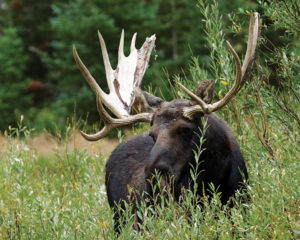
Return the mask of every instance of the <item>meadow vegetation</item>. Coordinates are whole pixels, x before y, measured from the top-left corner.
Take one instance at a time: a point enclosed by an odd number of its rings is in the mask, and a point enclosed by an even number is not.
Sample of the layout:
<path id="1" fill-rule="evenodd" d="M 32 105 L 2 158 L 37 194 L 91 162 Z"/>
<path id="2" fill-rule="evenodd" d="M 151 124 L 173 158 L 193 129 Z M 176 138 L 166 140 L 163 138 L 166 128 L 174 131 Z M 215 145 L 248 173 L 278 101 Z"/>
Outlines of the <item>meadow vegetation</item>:
<path id="1" fill-rule="evenodd" d="M 299 72 L 300 66 L 299 33 L 295 1 L 259 1 L 259 8 L 264 9 L 260 47 L 251 79 L 228 105 L 216 113 L 220 118 L 226 120 L 233 130 L 241 148 L 248 169 L 249 179 L 247 186 L 250 201 L 239 203 L 236 199 L 234 207 L 222 206 L 220 200 L 220 193 L 216 192 L 218 186 L 210 186 L 213 196 L 210 200 L 205 196 L 194 196 L 193 191 L 187 189 L 179 204 L 173 201 L 172 194 L 164 188 L 156 206 L 146 206 L 146 200 L 139 204 L 137 215 L 143 219 L 139 232 L 134 230 L 136 216 L 131 214 L 130 207 L 123 214 L 128 219 L 118 239 L 300 239 L 300 166 L 299 162 L 300 150 L 299 132 L 300 128 L 299 112 L 300 96 Z M 77 130 L 85 128 L 80 120 L 75 117 L 62 132 L 54 132 L 58 144 L 67 147 L 59 147 L 54 150 L 54 154 L 38 154 L 38 149 L 28 144 L 36 131 L 23 125 L 23 118 L 16 127 L 10 127 L 5 130 L 0 155 L 0 239 L 115 239 L 112 216 L 107 200 L 104 183 L 105 165 L 108 157 L 101 153 L 101 145 L 97 146 L 90 144 L 88 148 L 75 147 L 71 149 L 66 144 Z M 198 5 L 205 28 L 205 36 L 206 46 L 210 54 L 206 65 L 200 65 L 197 56 L 192 56 L 187 70 L 188 74 L 176 75 L 169 79 L 170 83 L 178 81 L 182 82 L 191 89 L 201 79 L 206 79 L 213 76 L 216 80 L 215 99 L 222 98 L 233 82 L 234 72 L 232 61 L 225 43 L 223 17 L 216 2 L 199 0 Z M 245 34 L 240 30 L 248 27 L 249 11 L 242 14 L 227 14 L 226 19 L 231 23 L 227 30 L 231 39 L 236 35 Z M 289 42 L 280 47 L 267 50 L 270 42 L 270 29 L 283 31 L 282 38 Z M 149 126 L 137 123 L 132 129 L 131 135 L 137 135 L 148 130 Z M 178 98 L 186 97 L 175 85 L 169 93 Z M 287 11 L 282 2 L 289 4 L 291 12 Z M 273 20 L 272 24 L 264 21 L 268 16 Z M 123 141 L 123 135 L 118 132 L 119 141 Z M 272 16 L 280 11 L 285 14 Z"/>
<path id="2" fill-rule="evenodd" d="M 241 103 L 236 103 L 238 108 L 240 121 L 238 126 L 234 117 L 234 113 L 224 110 L 220 115 L 224 114 L 235 132 L 244 155 L 249 173 L 248 189 L 250 197 L 249 203 L 238 204 L 231 209 L 221 206 L 218 193 L 209 201 L 203 196 L 204 207 L 196 206 L 193 191 L 187 191 L 180 205 L 173 202 L 171 195 L 155 207 L 145 207 L 144 202 L 140 207 L 137 214 L 143 218 L 144 222 L 141 232 L 136 232 L 132 227 L 136 218 L 127 211 L 128 222 L 119 239 L 260 239 L 296 239 L 300 236 L 299 195 L 299 157 L 300 149 L 296 122 L 290 126 L 296 129 L 290 131 L 280 119 L 266 117 L 267 135 L 263 137 L 272 151 L 272 155 L 259 140 L 258 135 L 262 133 L 262 129 L 255 130 L 254 123 L 259 127 L 264 123 L 259 107 L 254 106 L 244 111 Z M 107 201 L 104 183 L 104 174 L 106 158 L 95 152 L 89 153 L 85 150 L 59 151 L 54 155 L 37 157 L 36 149 L 28 147 L 27 140 L 28 135 L 20 142 L 16 142 L 14 135 L 7 135 L 6 150 L 1 152 L 0 189 L 0 220 L 1 230 L 0 235 L 2 239 L 114 239 L 114 234 L 112 214 Z M 266 116 L 274 113 L 272 107 L 264 108 Z M 261 96 L 262 101 L 266 103 L 266 98 Z M 248 92 L 250 98 L 256 98 Z M 251 111 L 252 116 L 246 112 Z"/>

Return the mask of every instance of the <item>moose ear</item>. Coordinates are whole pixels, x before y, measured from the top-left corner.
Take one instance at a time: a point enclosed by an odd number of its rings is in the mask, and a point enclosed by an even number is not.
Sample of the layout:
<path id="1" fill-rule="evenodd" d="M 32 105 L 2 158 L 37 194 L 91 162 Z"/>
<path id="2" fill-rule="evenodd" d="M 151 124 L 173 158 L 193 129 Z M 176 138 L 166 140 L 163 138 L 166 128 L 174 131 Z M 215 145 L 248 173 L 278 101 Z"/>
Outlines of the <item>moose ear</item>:
<path id="1" fill-rule="evenodd" d="M 198 83 L 198 84 L 194 90 L 194 94 L 195 94 L 202 99 L 205 103 L 209 104 L 212 102 L 213 96 L 213 92 L 215 85 L 215 81 L 212 79 L 209 79 L 202 81 Z"/>
<path id="2" fill-rule="evenodd" d="M 153 112 L 165 101 L 160 98 L 155 96 L 147 92 L 143 91 L 138 88 L 136 88 L 135 87 L 134 92 L 136 98 L 135 102 L 140 105 L 141 105 L 143 111 L 149 112 Z"/>

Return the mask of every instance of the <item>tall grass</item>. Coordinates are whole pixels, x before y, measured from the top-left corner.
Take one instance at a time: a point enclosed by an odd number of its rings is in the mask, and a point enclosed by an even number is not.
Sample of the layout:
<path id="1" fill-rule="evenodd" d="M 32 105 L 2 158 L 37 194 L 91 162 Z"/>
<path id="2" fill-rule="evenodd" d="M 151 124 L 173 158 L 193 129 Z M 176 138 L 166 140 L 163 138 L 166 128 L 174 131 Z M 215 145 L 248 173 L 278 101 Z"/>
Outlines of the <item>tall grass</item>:
<path id="1" fill-rule="evenodd" d="M 298 238 L 300 225 L 299 218 L 299 175 L 299 141 L 297 132 L 288 131 L 280 120 L 268 117 L 265 122 L 268 126 L 269 144 L 273 151 L 273 158 L 257 137 L 257 133 L 246 119 L 252 117 L 242 110 L 240 126 L 242 133 L 237 135 L 244 155 L 249 173 L 249 183 L 248 188 L 250 199 L 249 203 L 237 204 L 231 209 L 222 206 L 217 193 L 210 202 L 205 198 L 201 198 L 202 206 L 195 204 L 195 199 L 192 192 L 186 191 L 180 205 L 174 202 L 171 195 L 166 198 L 164 194 L 157 205 L 150 207 L 146 207 L 146 203 L 142 202 L 137 213 L 143 220 L 140 232 L 135 231 L 133 227 L 136 218 L 128 210 L 126 214 L 128 222 L 123 228 L 120 239 L 268 239 L 287 239 Z M 116 237 L 113 230 L 112 213 L 108 206 L 104 184 L 104 168 L 106 159 L 96 154 L 88 155 L 87 151 L 59 152 L 51 157 L 37 157 L 35 150 L 30 148 L 25 139 L 21 143 L 8 135 L 5 149 L 0 155 L 0 222 L 1 228 L 0 239 L 112 239 Z M 261 115 L 258 108 L 251 108 L 254 121 L 260 122 Z M 237 131 L 237 124 L 228 117 L 232 127 Z M 266 115 L 274 110 L 268 107 Z M 263 103 L 266 98 L 262 97 Z"/>

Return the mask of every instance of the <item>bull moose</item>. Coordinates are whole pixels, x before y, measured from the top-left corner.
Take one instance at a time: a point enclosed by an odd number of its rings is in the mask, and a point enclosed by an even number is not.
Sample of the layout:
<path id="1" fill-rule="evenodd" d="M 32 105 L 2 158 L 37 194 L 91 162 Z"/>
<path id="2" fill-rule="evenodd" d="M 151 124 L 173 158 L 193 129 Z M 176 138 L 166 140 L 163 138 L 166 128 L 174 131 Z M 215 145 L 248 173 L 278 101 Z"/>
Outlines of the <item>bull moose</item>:
<path id="1" fill-rule="evenodd" d="M 205 134 L 205 151 L 200 155 L 201 171 L 197 179 L 198 187 L 197 192 L 198 196 L 203 196 L 203 189 L 207 191 L 209 183 L 214 184 L 221 193 L 221 202 L 226 204 L 235 191 L 243 186 L 243 177 L 247 179 L 247 172 L 244 160 L 237 142 L 232 132 L 227 124 L 212 113 L 226 105 L 238 92 L 249 76 L 253 65 L 259 36 L 259 13 L 253 13 L 250 20 L 248 40 L 246 54 L 242 65 L 237 54 L 228 41 L 227 44 L 235 63 L 236 76 L 233 86 L 225 96 L 219 101 L 212 103 L 214 84 L 213 79 L 200 82 L 196 91 L 192 92 L 178 82 L 178 84 L 191 100 L 178 99 L 167 102 L 140 89 L 142 80 L 148 65 L 149 59 L 155 43 L 155 34 L 147 39 L 138 51 L 135 47 L 136 34 L 133 35 L 129 56 L 125 57 L 123 52 L 124 38 L 124 32 L 122 30 L 118 54 L 118 65 L 114 71 L 111 67 L 105 43 L 100 32 L 98 32 L 106 73 L 107 83 L 110 91 L 107 95 L 99 86 L 79 57 L 74 45 L 73 48 L 74 57 L 81 72 L 96 95 L 97 108 L 104 125 L 102 130 L 94 134 L 81 133 L 84 138 L 90 141 L 96 141 L 106 136 L 112 129 L 138 122 L 149 122 L 151 126 L 150 132 L 138 136 L 118 145 L 109 158 L 106 167 L 105 183 L 110 207 L 115 211 L 114 217 L 117 226 L 119 215 L 116 209 L 116 205 L 129 200 L 128 186 L 137 189 L 141 193 L 148 193 L 152 191 L 149 181 L 155 172 L 159 172 L 164 176 L 173 177 L 174 198 L 178 200 L 182 193 L 181 188 L 190 188 L 191 178 L 190 169 L 195 163 L 194 152 L 198 136 L 202 131 L 203 126 L 201 118 L 206 120 L 209 126 Z M 146 112 L 131 115 L 131 109 L 136 98 L 140 98 L 145 106 Z M 104 104 L 117 118 L 111 117 L 103 106 Z"/>

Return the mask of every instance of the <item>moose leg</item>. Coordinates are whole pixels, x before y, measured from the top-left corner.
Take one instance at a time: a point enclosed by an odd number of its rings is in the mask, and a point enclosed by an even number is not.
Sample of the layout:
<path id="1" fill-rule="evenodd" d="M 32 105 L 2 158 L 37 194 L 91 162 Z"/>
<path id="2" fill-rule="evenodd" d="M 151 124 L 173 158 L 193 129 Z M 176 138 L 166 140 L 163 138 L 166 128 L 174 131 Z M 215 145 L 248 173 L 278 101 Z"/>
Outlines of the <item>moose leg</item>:
<path id="1" fill-rule="evenodd" d="M 248 175 L 245 166 L 237 166 L 233 167 L 229 176 L 228 182 L 227 184 L 226 195 L 227 201 L 230 200 L 230 197 L 234 197 L 235 192 L 238 190 L 243 191 L 243 192 L 247 191 L 244 181 L 244 179 L 248 180 Z M 243 202 L 247 200 L 248 196 L 249 195 L 241 196 L 243 197 L 239 197 L 238 202 Z M 232 207 L 234 202 L 230 201 L 229 204 L 230 207 Z"/>

